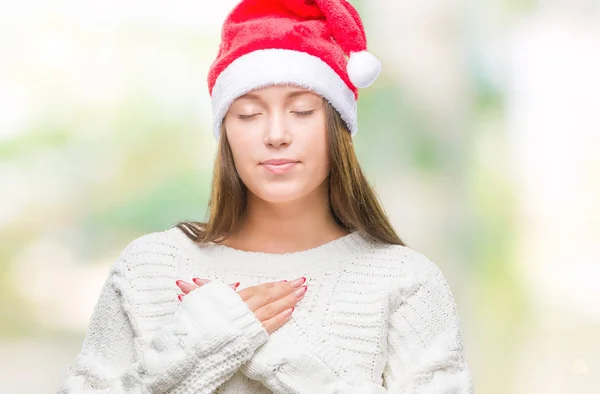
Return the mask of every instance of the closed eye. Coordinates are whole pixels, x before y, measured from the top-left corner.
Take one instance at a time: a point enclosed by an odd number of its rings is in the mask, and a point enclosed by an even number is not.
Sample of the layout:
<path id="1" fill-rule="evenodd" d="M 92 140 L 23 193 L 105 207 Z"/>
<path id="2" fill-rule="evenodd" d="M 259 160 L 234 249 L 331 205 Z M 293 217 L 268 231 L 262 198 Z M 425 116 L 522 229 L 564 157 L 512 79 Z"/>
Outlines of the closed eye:
<path id="1" fill-rule="evenodd" d="M 240 119 L 245 120 L 250 119 L 256 116 L 260 115 L 260 113 L 255 113 L 257 114 L 251 114 L 247 115 L 245 114 L 241 114 L 237 116 Z"/>
<path id="2" fill-rule="evenodd" d="M 315 110 L 310 110 L 306 111 L 293 111 L 291 112 L 299 116 L 308 116 L 314 113 Z"/>

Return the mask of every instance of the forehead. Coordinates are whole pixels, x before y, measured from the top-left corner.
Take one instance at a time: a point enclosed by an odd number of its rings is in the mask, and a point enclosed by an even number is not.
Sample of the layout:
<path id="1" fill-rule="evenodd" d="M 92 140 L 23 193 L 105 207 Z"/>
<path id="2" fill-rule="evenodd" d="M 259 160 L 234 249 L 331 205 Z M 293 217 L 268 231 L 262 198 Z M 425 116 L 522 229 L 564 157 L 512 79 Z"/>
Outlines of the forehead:
<path id="1" fill-rule="evenodd" d="M 290 85 L 274 85 L 255 89 L 237 98 L 236 100 L 260 100 L 267 101 L 265 100 L 291 99 L 297 97 L 302 97 L 321 98 L 320 95 L 308 89 L 302 87 Z"/>

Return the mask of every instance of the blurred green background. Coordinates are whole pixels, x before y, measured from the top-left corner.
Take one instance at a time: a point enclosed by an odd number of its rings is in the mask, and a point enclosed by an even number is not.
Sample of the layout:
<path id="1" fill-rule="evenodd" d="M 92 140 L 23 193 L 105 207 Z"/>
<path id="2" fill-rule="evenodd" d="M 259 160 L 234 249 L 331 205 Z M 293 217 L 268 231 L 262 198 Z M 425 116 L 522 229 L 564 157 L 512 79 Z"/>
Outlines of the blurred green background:
<path id="1" fill-rule="evenodd" d="M 465 345 L 478 394 L 599 393 L 600 385 L 600 191 L 600 1 L 525 1 L 513 0 L 455 1 L 353 0 L 365 23 L 370 48 L 382 61 L 385 69 L 372 87 L 359 92 L 359 130 L 354 142 L 364 169 L 376 189 L 403 240 L 439 264 L 454 291 L 463 323 Z M 27 0 L 6 5 L 0 13 L 0 336 L 0 393 L 52 393 L 79 351 L 94 304 L 111 265 L 128 242 L 145 233 L 164 230 L 181 220 L 204 218 L 216 145 L 210 131 L 211 111 L 205 76 L 217 50 L 221 23 L 235 2 L 109 0 L 101 2 L 62 0 L 51 3 Z"/>

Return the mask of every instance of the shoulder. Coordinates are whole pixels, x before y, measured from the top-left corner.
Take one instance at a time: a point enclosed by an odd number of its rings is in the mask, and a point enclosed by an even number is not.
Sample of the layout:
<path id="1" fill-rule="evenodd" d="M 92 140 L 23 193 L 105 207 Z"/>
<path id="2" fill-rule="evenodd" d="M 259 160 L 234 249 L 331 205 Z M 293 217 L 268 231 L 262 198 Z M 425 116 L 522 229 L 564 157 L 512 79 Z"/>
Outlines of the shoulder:
<path id="1" fill-rule="evenodd" d="M 175 249 L 185 246 L 186 240 L 192 242 L 178 227 L 173 227 L 168 229 L 144 234 L 135 238 L 129 242 L 123 250 L 122 254 L 130 255 L 130 254 L 142 251 L 156 251 L 160 253 L 167 253 Z"/>
<path id="2" fill-rule="evenodd" d="M 185 270 L 186 262 L 184 234 L 177 228 L 172 228 L 167 230 L 148 233 L 135 238 L 126 245 L 113 265 L 109 277 L 109 282 L 119 297 L 120 302 L 129 319 L 136 336 L 141 337 L 150 336 L 154 329 L 162 324 L 167 324 L 176 310 L 178 304 L 177 299 L 178 289 L 175 282 Z"/>
<path id="3" fill-rule="evenodd" d="M 378 262 L 379 269 L 384 269 L 387 274 L 387 288 L 391 297 L 392 308 L 408 298 L 417 295 L 421 296 L 431 294 L 436 294 L 446 299 L 450 306 L 454 304 L 453 296 L 446 278 L 438 265 L 423 253 L 407 246 L 371 243 L 365 254 L 369 260 Z"/>
<path id="4" fill-rule="evenodd" d="M 379 262 L 385 269 L 389 270 L 393 277 L 407 277 L 411 276 L 420 281 L 428 281 L 443 274 L 437 264 L 433 262 L 430 258 L 423 253 L 410 247 L 402 245 L 382 244 L 369 241 L 368 245 L 363 254 L 363 258 Z"/>
<path id="5" fill-rule="evenodd" d="M 166 230 L 147 233 L 137 237 L 127 243 L 120 253 L 117 261 L 113 267 L 113 271 L 127 277 L 132 277 L 144 275 L 144 271 L 151 269 L 158 273 L 166 273 L 166 271 L 176 271 L 182 257 L 191 241 L 180 229 L 173 227 Z"/>
<path id="6" fill-rule="evenodd" d="M 461 335 L 460 329 L 461 323 L 455 298 L 447 280 L 438 265 L 421 252 L 404 246 L 389 245 L 381 248 L 382 252 L 389 257 L 390 264 L 403 266 L 402 275 L 398 275 L 392 280 L 390 292 L 390 311 L 398 321 L 407 322 L 413 327 L 421 327 L 422 331 L 413 334 L 419 336 L 433 335 L 441 331 L 452 336 L 453 346 L 460 347 Z"/>
<path id="7" fill-rule="evenodd" d="M 413 389 L 430 387 L 426 382 L 438 381 L 435 387 L 463 393 L 470 392 L 472 384 L 464 352 L 461 320 L 454 297 L 446 280 L 439 267 L 423 253 L 405 246 L 385 245 L 376 248 L 377 252 L 384 256 L 389 265 L 402 268 L 397 270 L 398 274 L 391 280 L 389 298 L 387 322 L 388 326 L 387 336 L 388 340 L 389 358 L 396 365 L 390 368 L 406 369 L 407 373 L 415 377 Z M 399 360 L 410 360 L 410 365 L 397 364 Z"/>

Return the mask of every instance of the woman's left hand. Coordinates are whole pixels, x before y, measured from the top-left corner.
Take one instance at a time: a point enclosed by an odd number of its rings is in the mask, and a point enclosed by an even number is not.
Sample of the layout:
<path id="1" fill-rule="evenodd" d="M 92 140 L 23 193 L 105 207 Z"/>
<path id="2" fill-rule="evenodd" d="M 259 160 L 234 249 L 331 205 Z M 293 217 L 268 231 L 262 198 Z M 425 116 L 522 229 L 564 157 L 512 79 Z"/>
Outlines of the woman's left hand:
<path id="1" fill-rule="evenodd" d="M 179 300 L 182 301 L 183 299 L 188 293 L 196 288 L 200 287 L 205 284 L 209 283 L 210 281 L 209 279 L 197 278 L 193 278 L 193 283 L 188 282 L 181 280 L 176 281 L 177 286 L 182 290 L 183 294 L 178 295 Z M 235 291 L 241 282 L 237 282 L 229 285 Z"/>

